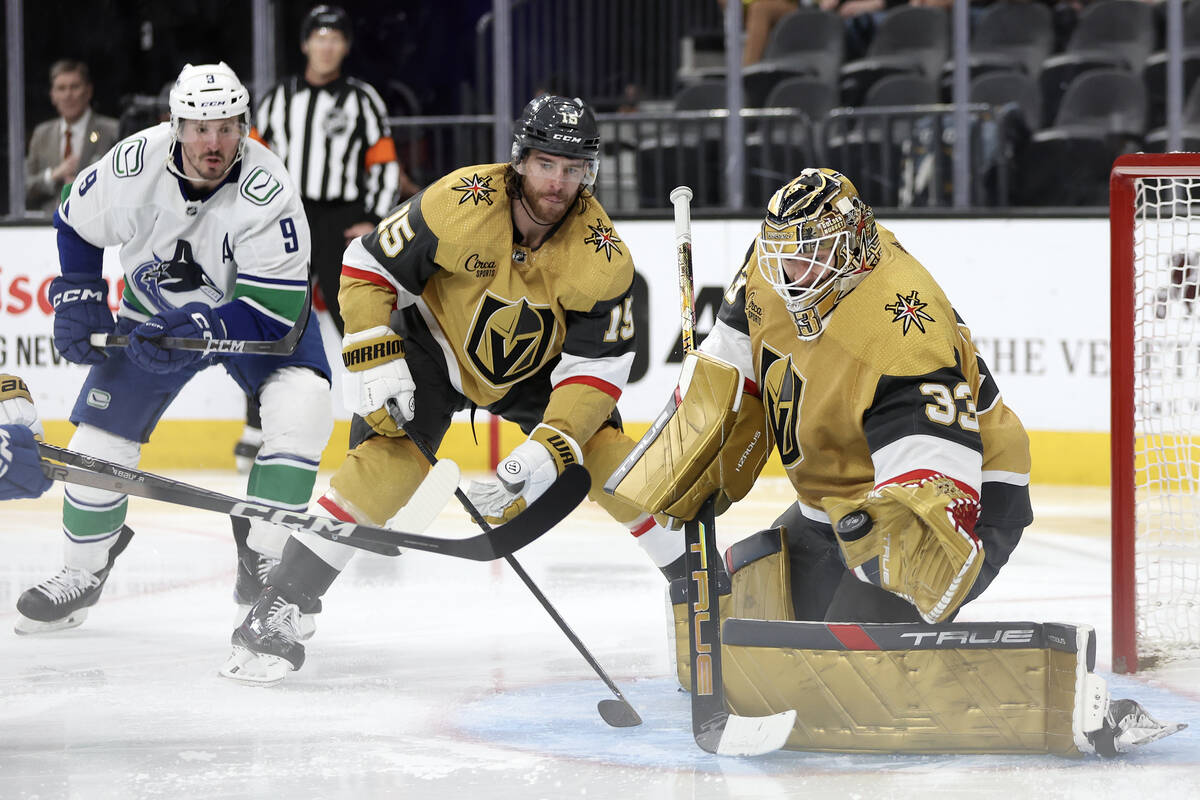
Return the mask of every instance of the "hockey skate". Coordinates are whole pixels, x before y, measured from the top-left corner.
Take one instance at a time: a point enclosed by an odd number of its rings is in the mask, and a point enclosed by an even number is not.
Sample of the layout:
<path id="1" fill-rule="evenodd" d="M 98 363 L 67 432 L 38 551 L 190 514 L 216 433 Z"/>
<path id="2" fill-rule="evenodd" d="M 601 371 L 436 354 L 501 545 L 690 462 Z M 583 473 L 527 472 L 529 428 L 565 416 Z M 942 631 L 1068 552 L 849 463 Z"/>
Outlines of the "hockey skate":
<path id="1" fill-rule="evenodd" d="M 65 567 L 57 574 L 23 592 L 17 600 L 17 609 L 20 616 L 14 627 L 15 632 L 20 635 L 47 633 L 77 627 L 86 619 L 89 608 L 97 602 L 116 558 L 126 547 L 133 534 L 129 526 L 123 526 L 109 551 L 106 565 L 96 573 L 81 569 Z"/>
<path id="2" fill-rule="evenodd" d="M 1187 723 L 1163 723 L 1155 719 L 1136 701 L 1129 699 L 1110 700 L 1102 728 L 1089 734 L 1089 738 L 1099 756 L 1114 757 L 1119 754 L 1129 752 L 1135 747 L 1144 745 L 1185 729 Z"/>
<path id="3" fill-rule="evenodd" d="M 221 676 L 235 680 L 262 685 L 272 685 L 281 681 L 289 671 L 296 671 L 303 665 L 305 656 L 304 646 L 300 643 L 302 615 L 297 605 L 288 601 L 276 588 L 267 586 L 246 617 L 231 636 L 233 651 L 219 672 Z"/>
<path id="4" fill-rule="evenodd" d="M 240 625 L 250 612 L 252 607 L 267 586 L 270 573 L 280 560 L 265 556 L 252 549 L 247 542 L 250 526 L 249 520 L 232 518 L 233 533 L 237 548 L 238 560 L 234 591 L 234 600 L 237 606 L 237 615 L 233 623 L 236 626 Z M 315 632 L 315 614 L 321 611 L 320 599 L 312 609 L 305 609 L 301 622 L 301 640 L 308 640 Z"/>

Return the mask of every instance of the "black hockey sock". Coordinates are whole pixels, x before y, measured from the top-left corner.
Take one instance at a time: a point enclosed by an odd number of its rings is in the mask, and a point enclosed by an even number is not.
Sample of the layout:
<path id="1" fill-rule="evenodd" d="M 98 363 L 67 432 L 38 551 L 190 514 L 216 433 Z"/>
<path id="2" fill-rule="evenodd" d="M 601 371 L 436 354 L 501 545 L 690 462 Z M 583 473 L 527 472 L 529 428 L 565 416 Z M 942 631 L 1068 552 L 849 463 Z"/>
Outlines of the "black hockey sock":
<path id="1" fill-rule="evenodd" d="M 268 582 L 280 591 L 287 600 L 296 604 L 303 613 L 315 613 L 319 608 L 321 596 L 325 593 L 340 573 L 299 541 L 292 536 L 285 545 L 281 562 L 272 570 Z"/>

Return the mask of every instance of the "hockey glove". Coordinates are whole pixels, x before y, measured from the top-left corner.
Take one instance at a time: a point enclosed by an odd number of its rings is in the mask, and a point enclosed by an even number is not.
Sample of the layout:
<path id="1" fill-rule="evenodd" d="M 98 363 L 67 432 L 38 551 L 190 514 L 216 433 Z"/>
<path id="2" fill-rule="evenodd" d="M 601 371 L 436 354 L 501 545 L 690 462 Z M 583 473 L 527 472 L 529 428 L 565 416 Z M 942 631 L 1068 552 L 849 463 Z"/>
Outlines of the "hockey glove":
<path id="1" fill-rule="evenodd" d="M 845 564 L 859 579 L 893 593 L 912 603 L 926 622 L 935 623 L 948 619 L 967 597 L 984 561 L 983 545 L 973 532 L 979 508 L 977 498 L 951 479 L 939 473 L 927 473 L 921 478 L 879 486 L 858 502 L 827 498 L 821 502 L 831 519 Z"/>
<path id="2" fill-rule="evenodd" d="M 70 362 L 78 364 L 96 364 L 104 360 L 106 355 L 102 349 L 94 348 L 89 341 L 92 333 L 111 333 L 115 327 L 115 322 L 107 303 L 107 284 L 100 276 L 69 273 L 55 278 L 49 286 L 48 297 L 54 309 L 54 344 L 59 353 Z"/>
<path id="3" fill-rule="evenodd" d="M 389 328 L 381 325 L 355 333 L 347 334 L 343 337 L 343 362 L 349 372 L 343 378 L 343 399 L 347 409 L 359 415 L 380 435 L 395 437 L 401 435 L 400 428 L 389 412 L 388 401 L 395 400 L 405 421 L 412 420 L 415 410 L 415 384 L 404 358 L 403 339 Z"/>
<path id="4" fill-rule="evenodd" d="M 166 374 L 176 372 L 195 363 L 208 354 L 201 350 L 168 349 L 161 346 L 158 341 L 165 337 L 201 339 L 223 339 L 226 335 L 224 323 L 213 308 L 198 302 L 191 302 L 179 308 L 161 312 L 133 329 L 130 334 L 127 355 L 134 364 L 145 371 L 156 374 Z"/>
<path id="5" fill-rule="evenodd" d="M 569 464 L 582 464 L 581 448 L 570 436 L 548 425 L 540 424 L 530 434 L 526 441 L 516 447 L 496 468 L 496 481 L 471 481 L 467 489 L 467 496 L 490 524 L 501 524 L 514 518 L 545 491 Z"/>
<path id="6" fill-rule="evenodd" d="M 22 425 L 0 425 L 0 501 L 13 499 L 38 497 L 51 486 L 52 481 L 44 475 L 33 431 Z"/>

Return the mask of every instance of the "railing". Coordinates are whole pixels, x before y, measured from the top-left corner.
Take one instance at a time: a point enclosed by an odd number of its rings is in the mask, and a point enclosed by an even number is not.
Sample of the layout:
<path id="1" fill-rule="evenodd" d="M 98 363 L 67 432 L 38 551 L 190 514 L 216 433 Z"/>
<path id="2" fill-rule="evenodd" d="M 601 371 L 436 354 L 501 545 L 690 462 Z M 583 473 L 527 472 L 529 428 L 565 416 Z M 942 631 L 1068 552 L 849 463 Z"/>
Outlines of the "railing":
<path id="1" fill-rule="evenodd" d="M 668 192 L 675 186 L 688 183 L 693 189 L 696 209 L 758 212 L 778 187 L 808 166 L 831 166 L 849 174 L 872 206 L 902 208 L 935 208 L 949 205 L 952 197 L 953 105 L 927 105 L 833 110 L 824 121 L 815 122 L 793 109 L 744 109 L 746 178 L 743 209 L 729 208 L 723 168 L 726 157 L 726 110 L 597 115 L 603 149 L 595 192 L 612 215 L 669 210 Z M 410 175 L 422 185 L 460 166 L 492 161 L 491 116 L 464 117 L 412 117 L 391 119 L 399 155 Z M 971 203 L 976 206 L 997 206 L 1006 204 L 1012 155 L 1002 122 L 1005 115 L 985 104 L 969 105 L 972 164 Z"/>
<path id="2" fill-rule="evenodd" d="M 682 39 L 697 30 L 721 30 L 721 13 L 714 0 L 513 0 L 511 13 L 513 98 L 520 105 L 539 90 L 582 96 L 598 110 L 615 109 L 627 102 L 631 91 L 643 97 L 668 98 L 675 94 Z M 478 66 L 473 112 L 492 112 L 492 13 L 487 13 L 477 22 L 474 55 Z"/>

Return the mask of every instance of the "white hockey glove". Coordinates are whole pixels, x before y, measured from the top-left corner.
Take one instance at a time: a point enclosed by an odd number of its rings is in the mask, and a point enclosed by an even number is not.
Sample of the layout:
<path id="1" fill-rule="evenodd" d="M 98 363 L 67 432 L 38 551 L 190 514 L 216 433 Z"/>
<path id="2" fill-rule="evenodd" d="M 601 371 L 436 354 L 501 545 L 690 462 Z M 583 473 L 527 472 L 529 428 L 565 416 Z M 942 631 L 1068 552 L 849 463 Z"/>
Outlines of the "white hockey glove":
<path id="1" fill-rule="evenodd" d="M 32 397 L 26 384 L 22 379 L 10 374 L 0 374 L 0 424 L 19 424 L 30 428 L 38 438 L 43 437 L 44 431 L 32 401 Z"/>
<path id="2" fill-rule="evenodd" d="M 582 464 L 582 454 L 579 446 L 571 437 L 551 426 L 540 424 L 530 434 L 526 441 L 516 447 L 496 468 L 497 480 L 471 481 L 466 492 L 468 497 L 489 523 L 500 524 L 511 520 L 542 494 L 557 478 L 568 464 Z"/>
<path id="3" fill-rule="evenodd" d="M 389 328 L 383 325 L 343 336 L 343 361 L 349 373 L 343 376 L 343 399 L 347 408 L 362 417 L 378 434 L 394 437 L 400 435 L 400 429 L 389 412 L 388 401 L 394 399 L 406 421 L 412 420 L 415 410 L 415 386 L 404 358 L 403 340 Z"/>

